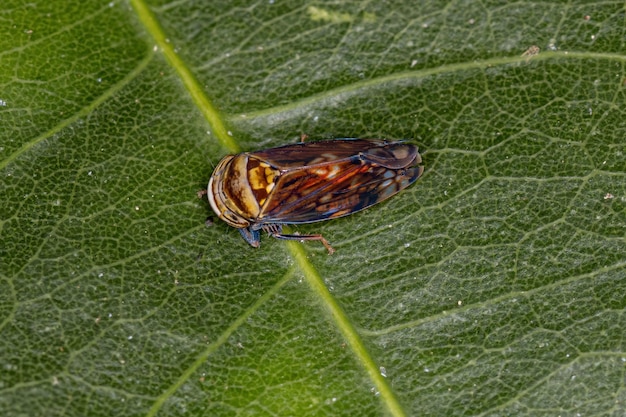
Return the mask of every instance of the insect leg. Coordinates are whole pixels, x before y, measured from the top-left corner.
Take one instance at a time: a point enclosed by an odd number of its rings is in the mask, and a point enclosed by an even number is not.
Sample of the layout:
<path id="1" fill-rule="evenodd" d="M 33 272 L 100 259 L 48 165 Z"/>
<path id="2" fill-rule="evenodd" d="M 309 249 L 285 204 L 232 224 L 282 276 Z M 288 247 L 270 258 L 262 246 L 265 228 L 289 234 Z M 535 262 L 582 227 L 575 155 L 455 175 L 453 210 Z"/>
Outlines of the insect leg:
<path id="1" fill-rule="evenodd" d="M 250 244 L 253 247 L 258 248 L 260 245 L 260 234 L 258 230 L 253 230 L 249 227 L 247 228 L 242 228 L 238 229 L 240 233 L 246 242 Z"/>
<path id="2" fill-rule="evenodd" d="M 320 234 L 305 235 L 293 234 L 282 234 L 282 225 L 270 224 L 272 225 L 264 225 L 263 228 L 269 235 L 278 239 L 288 240 L 309 241 L 320 241 L 324 245 L 327 250 L 329 255 L 333 254 L 335 250 L 324 237 Z"/>

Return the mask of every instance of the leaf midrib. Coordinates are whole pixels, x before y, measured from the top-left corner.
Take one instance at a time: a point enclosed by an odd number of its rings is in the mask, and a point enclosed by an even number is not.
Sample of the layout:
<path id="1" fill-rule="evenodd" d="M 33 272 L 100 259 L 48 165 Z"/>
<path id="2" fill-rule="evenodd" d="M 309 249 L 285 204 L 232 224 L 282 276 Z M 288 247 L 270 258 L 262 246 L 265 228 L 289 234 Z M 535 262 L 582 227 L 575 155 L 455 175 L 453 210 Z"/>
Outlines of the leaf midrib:
<path id="1" fill-rule="evenodd" d="M 290 254 L 311 288 L 331 315 L 335 325 L 342 333 L 358 362 L 363 366 L 391 415 L 401 417 L 406 415 L 391 387 L 383 377 L 353 324 L 325 285 L 317 268 L 308 260 L 304 248 L 298 242 L 286 242 Z M 132 5 L 141 23 L 156 43 L 156 49 L 162 52 L 170 65 L 177 73 L 196 106 L 204 116 L 217 140 L 231 153 L 240 152 L 240 147 L 228 130 L 224 122 L 225 118 L 214 107 L 190 69 L 175 51 L 159 23 L 146 3 L 141 0 L 131 0 Z M 245 317 L 253 312 L 282 286 L 291 274 L 287 275 L 240 317 L 236 319 L 211 350 L 207 349 L 200 353 L 192 365 L 182 373 L 180 378 L 171 385 L 155 402 L 147 415 L 155 415 L 170 396 L 206 361 L 206 357 L 225 341 L 234 330 L 245 322 Z"/>

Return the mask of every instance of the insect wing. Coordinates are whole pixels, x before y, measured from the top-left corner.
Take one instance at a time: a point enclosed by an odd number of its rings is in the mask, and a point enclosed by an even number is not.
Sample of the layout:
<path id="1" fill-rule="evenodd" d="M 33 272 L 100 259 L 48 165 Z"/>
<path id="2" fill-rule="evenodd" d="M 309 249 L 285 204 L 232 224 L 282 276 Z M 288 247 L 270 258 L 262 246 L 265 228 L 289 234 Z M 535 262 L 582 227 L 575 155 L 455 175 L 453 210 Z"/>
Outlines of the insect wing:
<path id="1" fill-rule="evenodd" d="M 292 144 L 270 149 L 254 152 L 254 156 L 282 170 L 286 170 L 327 163 L 333 161 L 338 162 L 352 158 L 361 153 L 372 152 L 372 149 L 379 148 L 383 148 L 391 143 L 384 140 L 374 139 L 349 139 L 338 139 L 326 141 L 312 142 L 305 142 L 296 144 Z"/>
<path id="2" fill-rule="evenodd" d="M 261 224 L 276 223 L 289 224 L 314 222 L 344 216 L 361 210 L 386 199 L 413 183 L 423 173 L 423 167 L 416 165 L 422 161 L 415 146 L 396 142 L 392 143 L 370 140 L 350 140 L 350 143 L 358 142 L 360 146 L 352 147 L 350 152 L 343 147 L 349 143 L 346 139 L 332 144 L 333 148 L 325 147 L 326 152 L 315 149 L 315 157 L 309 157 L 309 165 L 288 169 L 281 175 L 271 196 L 258 219 Z M 343 152 L 335 153 L 335 145 Z M 323 159 L 327 153 L 330 157 Z"/>

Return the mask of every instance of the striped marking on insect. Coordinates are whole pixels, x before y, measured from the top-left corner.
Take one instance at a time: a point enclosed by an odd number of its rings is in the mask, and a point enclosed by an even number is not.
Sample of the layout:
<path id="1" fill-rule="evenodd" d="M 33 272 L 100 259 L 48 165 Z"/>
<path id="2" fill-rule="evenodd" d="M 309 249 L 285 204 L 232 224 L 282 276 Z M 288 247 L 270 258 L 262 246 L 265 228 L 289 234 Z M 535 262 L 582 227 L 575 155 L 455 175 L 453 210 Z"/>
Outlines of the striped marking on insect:
<path id="1" fill-rule="evenodd" d="M 423 172 L 422 160 L 416 146 L 400 141 L 389 141 L 378 139 L 335 139 L 326 141 L 298 143 L 259 151 L 226 156 L 219 162 L 208 183 L 207 192 L 210 204 L 215 213 L 229 225 L 238 229 L 245 240 L 253 247 L 260 247 L 260 231 L 263 230 L 275 238 L 291 240 L 319 240 L 331 254 L 335 251 L 321 234 L 302 235 L 281 233 L 283 225 L 311 223 L 341 217 L 364 209 L 390 197 L 412 184 Z"/>

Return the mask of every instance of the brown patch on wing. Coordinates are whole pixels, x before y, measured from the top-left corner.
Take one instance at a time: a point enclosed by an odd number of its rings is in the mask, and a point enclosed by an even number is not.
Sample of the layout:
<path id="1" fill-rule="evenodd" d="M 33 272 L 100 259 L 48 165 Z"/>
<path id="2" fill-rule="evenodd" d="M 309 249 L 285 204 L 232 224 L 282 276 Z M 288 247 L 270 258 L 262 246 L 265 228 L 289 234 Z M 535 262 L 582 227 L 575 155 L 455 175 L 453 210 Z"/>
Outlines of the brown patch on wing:
<path id="1" fill-rule="evenodd" d="M 332 162 L 341 162 L 359 155 L 360 153 L 367 154 L 373 149 L 389 146 L 393 142 L 377 139 L 336 139 L 323 141 L 298 143 L 255 152 L 251 153 L 256 157 L 282 170 L 296 169 L 301 167 Z M 405 146 L 413 146 L 411 145 L 405 145 L 399 142 L 394 142 Z"/>
<path id="2" fill-rule="evenodd" d="M 262 223 L 305 223 L 340 217 L 359 211 L 392 196 L 414 182 L 423 173 L 423 167 L 415 165 L 422 159 L 415 157 L 409 164 L 397 169 L 392 169 L 357 158 L 314 167 L 305 167 L 285 173 L 281 176 L 274 191 L 259 217 L 258 221 Z"/>

